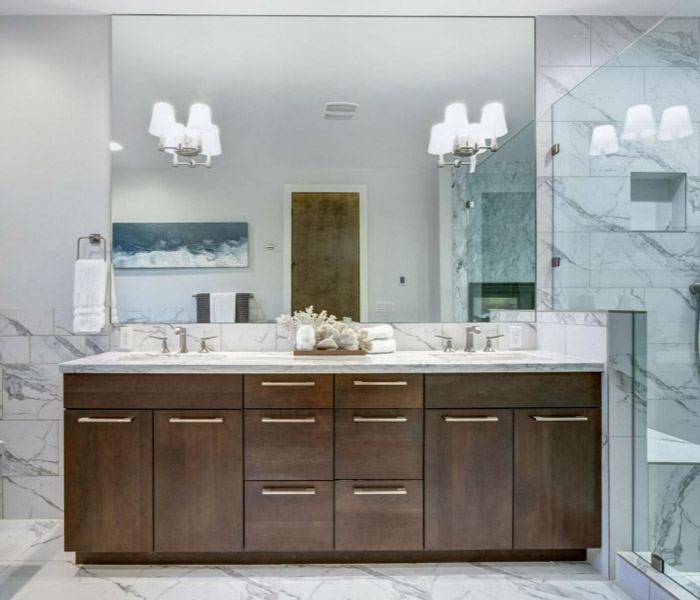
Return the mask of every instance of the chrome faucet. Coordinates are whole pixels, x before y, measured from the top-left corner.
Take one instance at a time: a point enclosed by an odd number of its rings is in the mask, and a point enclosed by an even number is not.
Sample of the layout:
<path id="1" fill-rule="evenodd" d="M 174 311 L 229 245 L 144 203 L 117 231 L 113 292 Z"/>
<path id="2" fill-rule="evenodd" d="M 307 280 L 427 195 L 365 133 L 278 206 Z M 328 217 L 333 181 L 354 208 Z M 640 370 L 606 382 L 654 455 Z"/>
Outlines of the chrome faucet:
<path id="1" fill-rule="evenodd" d="M 479 326 L 473 325 L 475 326 L 468 326 L 466 329 L 466 342 L 464 351 L 472 353 L 476 351 L 474 345 L 474 334 L 480 334 L 482 331 Z"/>
<path id="2" fill-rule="evenodd" d="M 174 333 L 179 336 L 179 346 L 178 353 L 185 354 L 183 353 L 188 353 L 187 342 L 187 330 L 183 327 L 179 326 L 174 328 Z"/>
<path id="3" fill-rule="evenodd" d="M 455 352 L 452 341 L 452 337 L 450 336 L 440 335 L 436 335 L 436 337 L 446 340 L 446 342 L 443 351 L 446 353 L 450 353 Z"/>

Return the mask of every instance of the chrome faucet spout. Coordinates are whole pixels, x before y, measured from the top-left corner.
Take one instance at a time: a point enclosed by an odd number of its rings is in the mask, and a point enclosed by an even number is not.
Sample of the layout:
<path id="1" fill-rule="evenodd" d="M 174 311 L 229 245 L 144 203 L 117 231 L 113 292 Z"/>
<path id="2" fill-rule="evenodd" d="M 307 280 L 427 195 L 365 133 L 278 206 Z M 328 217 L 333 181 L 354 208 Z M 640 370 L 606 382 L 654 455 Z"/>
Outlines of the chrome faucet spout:
<path id="1" fill-rule="evenodd" d="M 185 354 L 183 353 L 188 353 L 187 342 L 187 330 L 183 327 L 179 326 L 174 328 L 174 333 L 179 336 L 179 346 L 178 353 Z"/>
<path id="2" fill-rule="evenodd" d="M 480 334 L 482 331 L 479 326 L 473 325 L 475 326 L 468 326 L 466 329 L 466 334 L 467 334 L 465 347 L 464 351 L 472 353 L 476 351 L 474 345 L 474 334 Z"/>

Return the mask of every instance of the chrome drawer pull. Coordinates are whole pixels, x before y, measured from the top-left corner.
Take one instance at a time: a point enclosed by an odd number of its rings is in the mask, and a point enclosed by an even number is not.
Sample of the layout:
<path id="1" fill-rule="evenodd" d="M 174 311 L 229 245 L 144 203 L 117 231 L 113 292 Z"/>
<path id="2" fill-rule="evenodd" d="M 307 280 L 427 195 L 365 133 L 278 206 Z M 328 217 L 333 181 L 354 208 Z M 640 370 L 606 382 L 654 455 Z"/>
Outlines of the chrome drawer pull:
<path id="1" fill-rule="evenodd" d="M 133 421 L 135 417 L 80 417 L 78 420 L 79 423 L 129 423 Z"/>
<path id="2" fill-rule="evenodd" d="M 538 422 L 560 422 L 589 421 L 588 417 L 578 415 L 576 416 L 532 416 L 532 419 Z"/>
<path id="3" fill-rule="evenodd" d="M 378 488 L 353 488 L 353 495 L 407 495 L 407 489 L 404 487 L 388 487 L 382 488 L 376 487 Z"/>
<path id="4" fill-rule="evenodd" d="M 443 420 L 447 422 L 498 422 L 499 418 L 495 416 L 463 417 L 443 416 Z"/>
<path id="5" fill-rule="evenodd" d="M 224 423 L 224 417 L 198 418 L 190 418 L 174 417 L 169 419 L 169 423 Z"/>
<path id="6" fill-rule="evenodd" d="M 260 384 L 264 387 L 312 387 L 316 385 L 315 381 L 286 382 L 278 382 L 264 381 Z"/>
<path id="7" fill-rule="evenodd" d="M 316 493 L 315 488 L 262 488 L 262 495 L 315 495 Z"/>
<path id="8" fill-rule="evenodd" d="M 297 418 L 285 417 L 262 417 L 261 420 L 264 423 L 316 423 L 316 417 L 301 417 Z"/>
<path id="9" fill-rule="evenodd" d="M 353 383 L 354 386 L 404 386 L 408 385 L 408 381 L 370 381 L 354 380 Z"/>
<path id="10" fill-rule="evenodd" d="M 407 422 L 408 418 L 404 416 L 386 417 L 372 417 L 354 416 L 352 421 L 357 423 L 364 422 L 368 422 L 366 423 L 375 422 L 379 423 L 382 422 Z"/>

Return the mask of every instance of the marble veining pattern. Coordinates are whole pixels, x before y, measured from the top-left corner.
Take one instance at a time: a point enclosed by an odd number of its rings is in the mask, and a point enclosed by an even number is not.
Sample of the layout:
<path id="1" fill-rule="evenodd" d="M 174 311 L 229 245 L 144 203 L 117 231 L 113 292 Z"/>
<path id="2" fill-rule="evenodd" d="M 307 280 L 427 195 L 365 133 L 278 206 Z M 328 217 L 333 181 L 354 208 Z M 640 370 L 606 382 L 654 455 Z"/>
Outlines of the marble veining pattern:
<path id="1" fill-rule="evenodd" d="M 21 600 L 48 598 L 52 600 L 221 600 L 460 600 L 467 598 L 478 600 L 630 600 L 627 595 L 585 563 L 492 563 L 402 564 L 218 566 L 130 566 L 74 565 L 74 555 L 63 551 L 63 526 L 60 521 L 48 520 L 0 521 L 0 597 Z"/>

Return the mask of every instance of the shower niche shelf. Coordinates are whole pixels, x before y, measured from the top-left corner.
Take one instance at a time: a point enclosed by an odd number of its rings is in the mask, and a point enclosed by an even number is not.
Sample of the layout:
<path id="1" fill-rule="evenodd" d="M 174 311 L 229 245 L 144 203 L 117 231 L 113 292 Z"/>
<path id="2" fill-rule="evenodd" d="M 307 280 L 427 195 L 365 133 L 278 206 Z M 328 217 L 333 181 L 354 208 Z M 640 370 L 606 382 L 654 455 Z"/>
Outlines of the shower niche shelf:
<path id="1" fill-rule="evenodd" d="M 631 231 L 686 231 L 686 173 L 631 172 L 631 194 L 630 227 Z"/>

